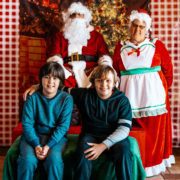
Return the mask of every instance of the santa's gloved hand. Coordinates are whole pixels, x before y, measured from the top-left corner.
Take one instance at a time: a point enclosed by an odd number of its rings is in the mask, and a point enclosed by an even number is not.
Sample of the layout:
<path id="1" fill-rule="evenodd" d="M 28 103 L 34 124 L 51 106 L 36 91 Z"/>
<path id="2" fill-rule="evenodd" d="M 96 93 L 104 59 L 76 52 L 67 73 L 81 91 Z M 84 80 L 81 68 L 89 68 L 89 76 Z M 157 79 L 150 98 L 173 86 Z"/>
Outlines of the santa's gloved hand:
<path id="1" fill-rule="evenodd" d="M 56 62 L 60 64 L 61 65 L 63 65 L 63 61 L 62 57 L 58 55 L 54 55 L 54 56 L 48 58 L 47 61 L 48 62 Z"/>
<path id="2" fill-rule="evenodd" d="M 112 67 L 112 61 L 111 57 L 107 55 L 104 55 L 100 57 L 98 61 L 98 65 L 108 65 Z"/>
<path id="3" fill-rule="evenodd" d="M 64 71 L 65 77 L 66 80 L 69 76 L 72 76 L 71 72 L 70 72 L 65 68 L 63 64 L 63 60 L 62 57 L 58 56 L 59 55 L 55 55 L 53 56 L 48 58 L 47 61 L 48 62 L 56 62 L 60 64 Z"/>
<path id="4" fill-rule="evenodd" d="M 71 65 L 73 70 L 84 70 L 86 67 L 86 62 L 84 61 L 72 61 L 67 63 L 70 65 Z"/>

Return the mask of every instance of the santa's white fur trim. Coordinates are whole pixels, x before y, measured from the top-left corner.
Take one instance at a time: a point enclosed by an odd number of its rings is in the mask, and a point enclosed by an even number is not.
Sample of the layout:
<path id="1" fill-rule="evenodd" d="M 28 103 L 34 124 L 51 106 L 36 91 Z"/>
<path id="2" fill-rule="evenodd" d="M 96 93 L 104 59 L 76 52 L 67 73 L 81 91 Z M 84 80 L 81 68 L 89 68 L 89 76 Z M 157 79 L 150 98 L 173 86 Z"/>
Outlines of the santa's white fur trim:
<path id="1" fill-rule="evenodd" d="M 92 32 L 94 30 L 94 26 L 90 25 L 88 27 L 89 32 Z"/>
<path id="2" fill-rule="evenodd" d="M 73 3 L 72 3 L 68 9 L 68 12 L 69 16 L 74 13 L 78 13 L 83 14 L 88 25 L 92 19 L 91 11 L 85 6 L 80 2 L 75 2 Z"/>
<path id="3" fill-rule="evenodd" d="M 53 56 L 48 58 L 47 61 L 48 62 L 57 62 L 61 65 L 63 65 L 63 61 L 62 57 L 58 56 L 60 55 L 55 55 Z"/>
<path id="4" fill-rule="evenodd" d="M 103 55 L 103 56 L 99 58 L 98 63 L 100 65 L 108 65 L 112 67 L 112 61 L 111 57 L 107 55 Z"/>
<path id="5" fill-rule="evenodd" d="M 130 21 L 132 22 L 136 19 L 141 20 L 139 21 L 144 21 L 146 24 L 146 30 L 149 30 L 150 29 L 152 20 L 150 16 L 146 13 L 142 12 L 138 12 L 137 10 L 133 10 L 132 12 L 131 10 Z"/>
<path id="6" fill-rule="evenodd" d="M 56 62 L 60 64 L 64 71 L 65 77 L 66 80 L 69 76 L 72 76 L 72 74 L 65 68 L 63 64 L 63 60 L 62 57 L 58 56 L 60 55 L 55 55 L 53 56 L 48 58 L 47 61 L 48 62 Z"/>
<path id="7" fill-rule="evenodd" d="M 74 73 L 76 81 L 77 81 L 78 87 L 89 87 L 90 84 L 89 79 L 85 73 L 84 70 L 86 67 L 86 62 L 84 61 L 75 61 L 67 63 L 70 64 L 72 67 L 72 69 Z"/>
<path id="8" fill-rule="evenodd" d="M 86 67 L 86 62 L 84 61 L 72 61 L 67 64 L 70 64 L 72 66 L 73 70 L 76 69 L 81 70 L 79 69 L 83 69 L 83 71 Z"/>

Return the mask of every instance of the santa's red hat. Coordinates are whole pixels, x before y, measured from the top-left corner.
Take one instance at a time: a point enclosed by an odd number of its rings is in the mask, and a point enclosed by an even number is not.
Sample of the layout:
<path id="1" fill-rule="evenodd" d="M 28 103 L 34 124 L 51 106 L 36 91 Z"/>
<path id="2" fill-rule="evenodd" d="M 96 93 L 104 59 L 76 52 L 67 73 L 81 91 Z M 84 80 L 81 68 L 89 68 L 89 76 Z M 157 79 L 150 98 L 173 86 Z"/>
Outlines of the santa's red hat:
<path id="1" fill-rule="evenodd" d="M 72 3 L 68 9 L 68 14 L 69 16 L 74 13 L 78 13 L 83 14 L 85 19 L 88 24 L 89 24 L 92 19 L 91 11 L 84 5 L 80 2 L 75 2 L 73 3 Z"/>
<path id="2" fill-rule="evenodd" d="M 140 10 L 135 10 L 131 11 L 130 17 L 130 21 L 132 22 L 136 19 L 141 20 L 139 21 L 144 21 L 146 24 L 146 30 L 149 30 L 150 29 L 152 20 L 150 16 L 147 12 L 147 11 L 143 9 L 138 9 Z"/>

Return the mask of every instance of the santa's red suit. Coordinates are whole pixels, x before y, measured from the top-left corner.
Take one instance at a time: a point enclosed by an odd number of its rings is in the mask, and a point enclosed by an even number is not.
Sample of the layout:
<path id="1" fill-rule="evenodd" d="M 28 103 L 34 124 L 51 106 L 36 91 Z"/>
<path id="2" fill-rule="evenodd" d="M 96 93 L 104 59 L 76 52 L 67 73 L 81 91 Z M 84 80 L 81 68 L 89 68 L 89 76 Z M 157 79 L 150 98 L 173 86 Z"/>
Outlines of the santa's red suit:
<path id="1" fill-rule="evenodd" d="M 101 62 L 100 57 L 104 57 L 106 60 L 106 58 L 111 61 L 109 56 L 109 52 L 106 44 L 101 34 L 95 30 L 94 30 L 92 26 L 91 27 L 92 29 L 90 33 L 90 38 L 87 42 L 87 46 L 83 46 L 82 48 L 82 52 L 79 56 L 79 61 L 83 61 L 86 63 L 84 64 L 79 63 L 79 69 L 80 69 L 84 68 L 85 70 L 86 75 L 88 76 L 92 70 L 97 64 Z M 60 33 L 56 33 L 52 40 L 53 47 L 51 47 L 50 56 L 59 55 L 60 55 L 63 60 L 63 66 L 71 73 L 67 79 L 66 77 L 65 84 L 65 85 L 69 87 L 73 87 L 77 86 L 77 81 L 75 78 L 74 73 L 72 69 L 72 66 L 69 65 L 69 62 L 74 61 L 78 62 L 77 60 L 77 56 L 75 54 L 73 57 L 68 53 L 69 47 L 69 42 L 64 36 L 63 32 L 58 32 Z"/>
<path id="2" fill-rule="evenodd" d="M 143 42 L 136 46 L 129 41 L 123 44 L 119 43 L 118 44 L 115 49 L 113 60 L 113 65 L 117 72 L 120 76 L 121 82 L 120 86 L 120 90 L 124 92 L 129 99 L 132 107 L 133 117 L 134 126 L 139 126 L 143 128 L 146 132 L 145 164 L 145 168 L 147 176 L 151 176 L 159 174 L 161 172 L 165 171 L 166 167 L 170 167 L 173 162 L 174 164 L 174 157 L 172 154 L 172 144 L 171 121 L 169 103 L 168 93 L 168 89 L 172 83 L 173 75 L 172 64 L 171 59 L 167 50 L 162 42 L 156 39 L 150 40 L 146 38 Z"/>

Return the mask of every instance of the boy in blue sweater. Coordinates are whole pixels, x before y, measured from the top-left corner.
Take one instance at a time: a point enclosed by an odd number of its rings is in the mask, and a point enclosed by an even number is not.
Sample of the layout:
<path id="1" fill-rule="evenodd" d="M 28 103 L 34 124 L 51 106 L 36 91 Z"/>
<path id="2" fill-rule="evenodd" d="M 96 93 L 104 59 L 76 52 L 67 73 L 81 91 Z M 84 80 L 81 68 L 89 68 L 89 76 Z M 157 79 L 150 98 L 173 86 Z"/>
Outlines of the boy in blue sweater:
<path id="1" fill-rule="evenodd" d="M 82 118 L 82 130 L 79 139 L 78 148 L 77 146 L 76 162 L 74 178 L 76 180 L 90 180 L 92 169 L 92 161 L 98 159 L 101 154 L 104 153 L 111 159 L 114 164 L 115 168 L 116 176 L 117 180 L 132 180 L 132 155 L 130 151 L 130 145 L 128 137 L 131 128 L 132 122 L 132 114 L 130 104 L 128 98 L 121 92 L 115 87 L 116 79 L 116 74 L 113 68 L 109 66 L 105 65 L 101 65 L 96 67 L 91 75 L 90 80 L 92 84 L 93 88 L 86 89 L 84 88 L 71 88 L 70 93 L 73 97 L 74 101 L 77 105 L 80 111 Z"/>
<path id="2" fill-rule="evenodd" d="M 18 164 L 18 180 L 33 180 L 34 174 L 40 160 L 42 162 L 46 173 L 46 177 L 50 180 L 63 180 L 63 169 L 62 152 L 67 140 L 66 138 L 66 134 L 69 128 L 70 124 L 71 117 L 73 105 L 73 101 L 71 96 L 65 92 L 59 90 L 59 87 L 63 85 L 64 79 L 64 72 L 62 68 L 58 63 L 54 62 L 50 62 L 45 64 L 40 70 L 39 74 L 40 86 L 39 90 L 35 92 L 32 96 L 28 96 L 27 100 L 25 102 L 22 115 L 23 133 L 20 144 L 20 154 L 17 162 Z"/>

